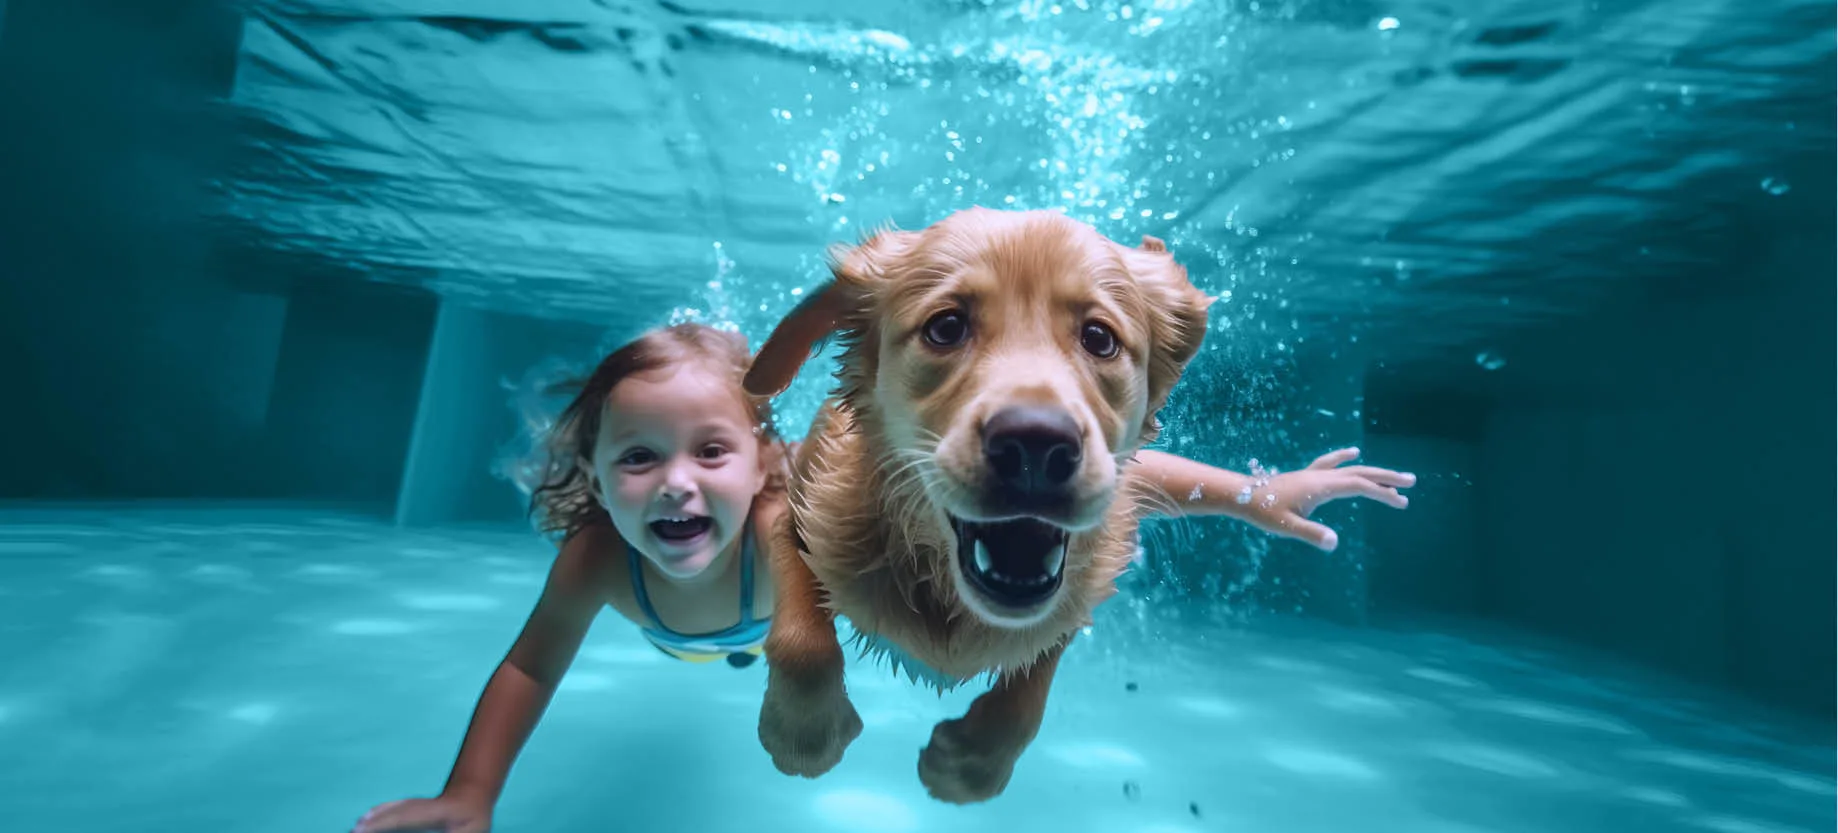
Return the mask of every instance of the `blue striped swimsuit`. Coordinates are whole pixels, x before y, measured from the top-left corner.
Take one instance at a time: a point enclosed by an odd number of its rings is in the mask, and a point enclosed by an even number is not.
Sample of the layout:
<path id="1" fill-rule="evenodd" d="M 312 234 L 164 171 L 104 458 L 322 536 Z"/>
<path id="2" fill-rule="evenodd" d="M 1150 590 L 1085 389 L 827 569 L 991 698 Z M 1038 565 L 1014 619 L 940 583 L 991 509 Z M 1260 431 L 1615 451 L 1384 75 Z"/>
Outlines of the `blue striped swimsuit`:
<path id="1" fill-rule="evenodd" d="M 686 634 L 673 630 L 662 624 L 648 596 L 642 570 L 642 556 L 628 548 L 628 562 L 631 573 L 631 583 L 637 604 L 650 622 L 650 627 L 641 626 L 641 633 L 664 653 L 683 660 L 700 663 L 724 658 L 737 667 L 749 664 L 761 654 L 770 624 L 770 618 L 756 619 L 753 614 L 755 561 L 753 536 L 750 531 L 743 538 L 739 605 L 740 617 L 736 624 L 715 632 L 700 634 Z"/>

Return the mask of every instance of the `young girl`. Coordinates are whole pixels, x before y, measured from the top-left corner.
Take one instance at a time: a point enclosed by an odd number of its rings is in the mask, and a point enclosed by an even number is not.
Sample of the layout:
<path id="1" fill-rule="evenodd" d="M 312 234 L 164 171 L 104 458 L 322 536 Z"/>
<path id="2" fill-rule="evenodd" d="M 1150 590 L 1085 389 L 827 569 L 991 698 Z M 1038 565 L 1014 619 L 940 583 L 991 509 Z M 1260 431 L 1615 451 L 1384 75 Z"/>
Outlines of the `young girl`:
<path id="1" fill-rule="evenodd" d="M 652 331 L 605 357 L 549 431 L 546 481 L 532 494 L 532 512 L 545 532 L 560 535 L 560 550 L 529 620 L 484 689 L 446 785 L 439 797 L 389 802 L 373 808 L 356 824 L 355 832 L 430 831 L 485 833 L 509 769 L 542 714 L 597 613 L 607 605 L 638 626 L 645 638 L 670 655 L 698 663 L 721 659 L 742 668 L 760 656 L 774 603 L 770 575 L 755 544 L 785 512 L 786 446 L 774 434 L 768 402 L 747 397 L 740 382 L 751 360 L 743 336 L 692 323 Z M 1412 476 L 1368 467 L 1336 468 L 1356 455 L 1350 448 L 1321 457 L 1310 468 L 1259 480 L 1155 451 L 1139 453 L 1137 464 L 1171 495 L 1162 511 L 1193 515 L 1222 514 L 1238 517 L 1267 531 L 1333 550 L 1334 532 L 1305 518 L 1317 505 L 1334 499 L 1362 495 L 1402 508 L 1406 500 L 1393 488 L 1411 486 Z"/>
<path id="2" fill-rule="evenodd" d="M 489 829 L 492 812 L 513 761 L 541 716 L 596 615 L 607 605 L 638 626 L 645 638 L 669 655 L 697 663 L 721 659 L 741 668 L 760 656 L 774 602 L 770 577 L 754 543 L 784 510 L 784 451 L 773 430 L 768 402 L 747 397 L 740 382 L 750 360 L 745 337 L 698 324 L 683 324 L 650 332 L 605 357 L 549 430 L 544 481 L 532 494 L 532 513 L 543 531 L 560 537 L 560 549 L 533 611 L 479 700 L 453 769 L 440 797 L 386 803 L 371 810 L 355 825 L 358 832 L 415 830 L 481 833 Z"/>

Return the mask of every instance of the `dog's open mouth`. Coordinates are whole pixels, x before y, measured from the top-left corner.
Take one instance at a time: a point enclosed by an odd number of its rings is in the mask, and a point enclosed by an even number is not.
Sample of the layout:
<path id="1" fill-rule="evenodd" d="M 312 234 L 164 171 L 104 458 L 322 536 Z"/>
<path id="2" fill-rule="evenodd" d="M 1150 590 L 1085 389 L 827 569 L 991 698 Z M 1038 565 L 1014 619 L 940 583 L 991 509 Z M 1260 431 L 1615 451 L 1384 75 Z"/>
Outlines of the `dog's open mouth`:
<path id="1" fill-rule="evenodd" d="M 969 522 L 953 518 L 952 523 L 958 537 L 959 565 L 968 581 L 991 601 L 1013 608 L 1028 608 L 1050 599 L 1062 583 L 1069 533 L 1051 524 L 1030 518 L 986 523 Z"/>

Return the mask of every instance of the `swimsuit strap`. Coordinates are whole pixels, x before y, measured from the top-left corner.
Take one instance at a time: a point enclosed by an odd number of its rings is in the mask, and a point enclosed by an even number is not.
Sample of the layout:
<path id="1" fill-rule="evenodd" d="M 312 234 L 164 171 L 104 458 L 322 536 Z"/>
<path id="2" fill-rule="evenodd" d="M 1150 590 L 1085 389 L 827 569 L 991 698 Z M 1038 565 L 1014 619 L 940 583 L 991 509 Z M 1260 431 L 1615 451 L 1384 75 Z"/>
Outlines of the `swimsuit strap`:
<path id="1" fill-rule="evenodd" d="M 737 628 L 756 621 L 753 617 L 754 593 L 754 539 L 750 530 L 743 537 L 740 591 L 740 617 Z M 662 624 L 648 596 L 642 568 L 643 557 L 627 543 L 626 550 L 634 596 L 641 610 L 650 621 L 655 630 L 666 633 L 678 633 Z"/>
<path id="2" fill-rule="evenodd" d="M 641 610 L 649 619 L 655 629 L 666 633 L 671 632 L 661 622 L 654 609 L 647 593 L 642 568 L 643 555 L 639 553 L 628 543 L 625 548 L 631 575 L 631 582 L 636 600 Z"/>
<path id="3" fill-rule="evenodd" d="M 742 563 L 741 572 L 740 625 L 753 622 L 754 586 L 754 537 L 750 528 L 744 534 L 741 555 Z"/>

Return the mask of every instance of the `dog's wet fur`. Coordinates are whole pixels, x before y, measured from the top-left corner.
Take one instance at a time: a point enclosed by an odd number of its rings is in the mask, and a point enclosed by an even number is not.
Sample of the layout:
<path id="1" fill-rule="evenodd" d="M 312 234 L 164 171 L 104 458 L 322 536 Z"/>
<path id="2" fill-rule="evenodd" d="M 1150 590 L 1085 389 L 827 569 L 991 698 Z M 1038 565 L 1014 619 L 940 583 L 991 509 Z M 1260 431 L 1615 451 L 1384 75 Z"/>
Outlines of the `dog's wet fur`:
<path id="1" fill-rule="evenodd" d="M 782 770 L 814 777 L 834 765 L 861 726 L 843 691 L 840 651 L 831 614 L 844 614 L 869 641 L 929 668 L 940 687 L 992 674 L 996 681 L 963 718 L 940 724 L 921 757 L 920 774 L 934 797 L 961 803 L 998 795 L 1035 731 L 1061 650 L 1107 597 L 1135 551 L 1140 506 L 1127 461 L 1158 432 L 1156 414 L 1204 338 L 1211 299 L 1196 289 L 1160 241 L 1145 236 L 1141 248 L 1118 245 L 1089 226 L 1054 212 L 1007 212 L 979 208 L 959 212 L 921 231 L 887 230 L 832 252 L 832 279 L 785 318 L 760 350 L 745 385 L 756 396 L 782 392 L 816 344 L 834 334 L 843 345 L 836 392 L 821 409 L 795 461 L 788 517 L 773 536 L 771 558 L 781 595 L 766 652 L 771 668 L 760 739 Z"/>

